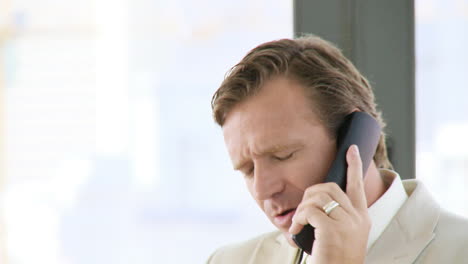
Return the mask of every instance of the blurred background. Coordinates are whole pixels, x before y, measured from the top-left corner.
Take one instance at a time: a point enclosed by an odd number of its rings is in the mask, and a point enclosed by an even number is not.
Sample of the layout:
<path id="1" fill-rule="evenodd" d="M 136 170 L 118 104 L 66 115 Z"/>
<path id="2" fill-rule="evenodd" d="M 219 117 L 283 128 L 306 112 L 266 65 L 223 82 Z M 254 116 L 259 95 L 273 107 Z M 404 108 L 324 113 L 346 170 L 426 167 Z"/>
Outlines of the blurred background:
<path id="1" fill-rule="evenodd" d="M 233 171 L 223 142 L 221 130 L 212 122 L 210 100 L 228 70 L 252 48 L 265 41 L 293 37 L 294 2 L 278 0 L 200 1 L 178 0 L 102 0 L 62 1 L 2 0 L 0 4 L 0 126 L 1 147 L 0 200 L 0 263 L 17 264 L 41 263 L 54 264 L 103 263 L 203 263 L 216 248 L 227 243 L 243 240 L 274 228 L 249 196 L 240 175 Z M 468 0 L 416 0 L 414 4 L 416 78 L 415 99 L 416 130 L 415 155 L 416 177 L 424 181 L 439 202 L 445 207 L 461 215 L 468 216 L 468 198 L 464 189 L 468 182 L 468 74 Z"/>

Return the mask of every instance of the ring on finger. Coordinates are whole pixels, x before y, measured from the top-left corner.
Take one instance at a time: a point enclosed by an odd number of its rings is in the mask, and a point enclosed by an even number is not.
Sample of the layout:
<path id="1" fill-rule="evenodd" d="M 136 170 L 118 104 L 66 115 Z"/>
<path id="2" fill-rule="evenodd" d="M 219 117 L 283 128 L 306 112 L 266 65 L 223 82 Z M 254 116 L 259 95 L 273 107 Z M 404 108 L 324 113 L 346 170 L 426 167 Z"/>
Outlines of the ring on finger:
<path id="1" fill-rule="evenodd" d="M 322 208 L 324 212 L 328 215 L 337 207 L 341 205 L 337 202 L 333 200 L 331 201 L 324 206 Z"/>

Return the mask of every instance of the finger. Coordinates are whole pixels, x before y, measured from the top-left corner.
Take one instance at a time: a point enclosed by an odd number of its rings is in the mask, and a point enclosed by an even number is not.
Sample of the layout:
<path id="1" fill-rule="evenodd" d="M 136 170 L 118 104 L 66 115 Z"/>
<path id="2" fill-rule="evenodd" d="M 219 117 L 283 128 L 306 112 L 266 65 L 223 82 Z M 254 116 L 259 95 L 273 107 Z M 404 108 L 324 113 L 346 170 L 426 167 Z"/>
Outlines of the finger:
<path id="1" fill-rule="evenodd" d="M 309 200 L 300 204 L 296 210 L 295 215 L 299 216 L 303 214 L 307 214 L 309 208 L 316 208 L 320 210 L 324 214 L 333 219 L 338 221 L 341 220 L 345 220 L 349 219 L 349 213 L 342 207 L 340 203 L 335 200 L 330 198 L 331 197 L 326 194 L 324 195 L 328 198 L 321 200 L 324 202 L 319 202 L 315 199 L 313 200 Z M 339 205 L 336 207 L 331 211 L 327 214 L 325 211 L 325 206 L 328 206 L 332 201 L 337 203 Z M 338 209 L 339 207 L 339 210 L 335 210 Z"/>
<path id="2" fill-rule="evenodd" d="M 327 215 L 323 207 L 332 201 L 332 199 L 328 198 L 326 203 L 320 203 L 320 205 L 317 204 L 317 200 L 309 200 L 300 204 L 296 210 L 292 220 L 292 224 L 289 230 L 293 234 L 297 233 L 302 229 L 304 225 L 309 224 L 315 227 L 319 227 L 325 222 L 329 223 L 334 222 L 341 221 L 349 219 L 349 215 L 339 204 Z M 327 198 L 329 196 L 326 194 Z"/>
<path id="3" fill-rule="evenodd" d="M 315 228 L 323 226 L 327 222 L 332 221 L 322 210 L 314 206 L 310 206 L 297 211 L 293 217 L 292 222 L 289 231 L 290 234 L 298 234 L 302 229 L 305 225 L 309 224 L 315 227 Z"/>
<path id="4" fill-rule="evenodd" d="M 363 209 L 367 209 L 367 202 L 366 200 L 363 179 L 362 163 L 358 147 L 355 145 L 353 145 L 348 149 L 346 157 L 348 165 L 347 174 L 347 185 L 346 192 L 351 202 L 355 208 Z"/>
<path id="5" fill-rule="evenodd" d="M 325 206 L 321 208 L 325 215 L 326 215 L 330 218 L 337 221 L 348 220 L 349 220 L 349 215 L 344 209 L 341 205 L 341 204 L 337 202 L 338 204 L 337 206 L 330 211 L 329 210 L 328 216 L 324 209 Z"/>
<path id="6" fill-rule="evenodd" d="M 354 208 L 349 198 L 338 185 L 334 182 L 323 183 L 314 185 L 305 190 L 303 201 L 314 201 L 318 208 L 321 208 L 328 203 L 333 200 L 339 203 L 342 208 L 347 212 L 350 213 L 354 211 Z"/>

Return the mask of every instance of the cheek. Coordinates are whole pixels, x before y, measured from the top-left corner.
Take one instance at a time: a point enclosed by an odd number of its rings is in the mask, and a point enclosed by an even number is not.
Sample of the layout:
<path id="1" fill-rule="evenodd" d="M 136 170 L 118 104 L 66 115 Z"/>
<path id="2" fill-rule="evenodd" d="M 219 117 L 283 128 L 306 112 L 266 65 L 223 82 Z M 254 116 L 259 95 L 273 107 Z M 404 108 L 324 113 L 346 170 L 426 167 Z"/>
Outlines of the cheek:
<path id="1" fill-rule="evenodd" d="M 316 172 L 316 165 L 312 162 L 300 162 L 302 163 L 297 162 L 296 164 L 291 164 L 288 169 L 288 181 L 290 185 L 295 189 L 299 191 L 304 192 L 306 188 L 321 181 Z"/>
<path id="2" fill-rule="evenodd" d="M 302 190 L 304 190 L 310 186 L 319 183 L 323 182 L 326 176 L 330 166 L 333 160 L 336 151 L 334 149 L 327 152 L 323 151 L 320 153 L 308 153 L 301 157 L 301 159 L 292 164 L 289 170 L 289 175 L 291 176 L 290 181 L 292 183 Z"/>

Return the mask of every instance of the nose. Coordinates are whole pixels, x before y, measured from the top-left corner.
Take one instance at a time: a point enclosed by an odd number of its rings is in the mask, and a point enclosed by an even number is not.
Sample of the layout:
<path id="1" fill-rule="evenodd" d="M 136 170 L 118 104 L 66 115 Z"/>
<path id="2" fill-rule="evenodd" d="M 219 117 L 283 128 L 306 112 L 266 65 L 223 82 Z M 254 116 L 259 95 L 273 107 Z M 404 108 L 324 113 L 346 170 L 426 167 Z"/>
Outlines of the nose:
<path id="1" fill-rule="evenodd" d="M 254 170 L 254 178 L 253 191 L 254 191 L 253 195 L 256 200 L 265 200 L 273 198 L 277 194 L 281 193 L 284 188 L 284 183 L 280 174 L 273 169 L 269 168 L 265 166 L 257 165 Z"/>

